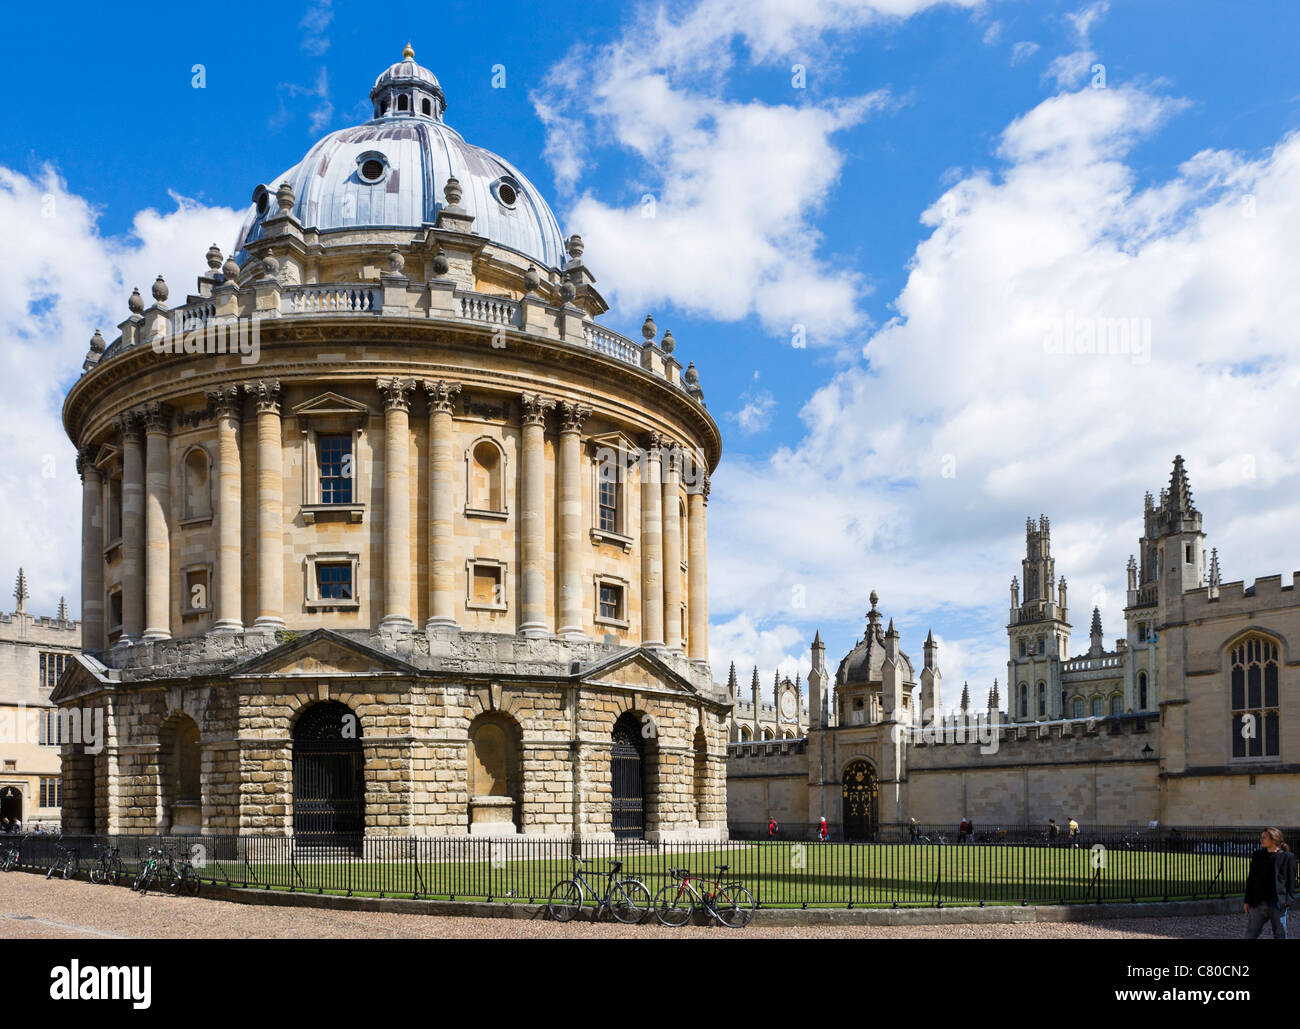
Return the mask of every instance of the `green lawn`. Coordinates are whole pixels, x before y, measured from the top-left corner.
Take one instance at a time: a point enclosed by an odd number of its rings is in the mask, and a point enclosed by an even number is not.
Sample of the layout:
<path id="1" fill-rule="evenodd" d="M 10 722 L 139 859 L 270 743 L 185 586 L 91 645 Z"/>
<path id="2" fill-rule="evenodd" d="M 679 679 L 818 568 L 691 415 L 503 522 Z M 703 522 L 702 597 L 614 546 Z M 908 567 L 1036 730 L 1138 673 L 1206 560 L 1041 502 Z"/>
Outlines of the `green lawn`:
<path id="1" fill-rule="evenodd" d="M 726 879 L 741 881 L 763 906 L 864 906 L 1040 903 L 1149 900 L 1231 895 L 1241 890 L 1249 858 L 1189 853 L 1074 850 L 1011 846 L 806 845 L 733 843 L 719 846 L 617 846 L 617 857 L 624 862 L 623 874 L 641 879 L 652 893 L 669 881 L 668 868 L 686 866 L 694 873 L 711 872 L 716 864 L 730 864 Z M 220 883 L 368 895 L 544 900 L 555 882 L 572 874 L 563 844 L 523 849 L 524 858 L 513 843 L 502 846 L 493 861 L 486 845 L 448 849 L 446 860 L 343 860 L 299 856 L 294 864 L 214 860 L 203 871 L 204 878 Z M 601 844 L 585 847 L 587 879 L 603 891 L 603 874 L 616 848 Z"/>

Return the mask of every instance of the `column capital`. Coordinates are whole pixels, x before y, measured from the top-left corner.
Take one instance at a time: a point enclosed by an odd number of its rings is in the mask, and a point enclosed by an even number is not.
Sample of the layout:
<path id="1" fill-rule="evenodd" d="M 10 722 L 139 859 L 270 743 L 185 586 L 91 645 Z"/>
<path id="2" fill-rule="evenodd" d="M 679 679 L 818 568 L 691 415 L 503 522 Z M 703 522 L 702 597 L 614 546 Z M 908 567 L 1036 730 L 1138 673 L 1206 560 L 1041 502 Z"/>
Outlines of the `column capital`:
<path id="1" fill-rule="evenodd" d="M 410 395 L 415 386 L 414 380 L 395 377 L 381 378 L 376 379 L 376 386 L 383 395 L 386 410 L 400 410 L 409 412 L 410 404 Z"/>
<path id="2" fill-rule="evenodd" d="M 143 406 L 140 410 L 142 420 L 147 434 L 167 434 L 170 428 L 172 411 L 169 406 L 158 401 L 151 401 Z"/>
<path id="3" fill-rule="evenodd" d="M 241 414 L 240 387 L 234 384 L 220 386 L 205 392 L 205 396 L 213 408 L 217 418 L 232 418 L 238 420 Z"/>
<path id="4" fill-rule="evenodd" d="M 251 395 L 254 399 L 258 413 L 280 413 L 280 380 L 260 380 L 244 384 L 243 389 L 247 395 Z"/>
<path id="5" fill-rule="evenodd" d="M 650 457 L 657 457 L 661 449 L 665 443 L 669 442 L 664 436 L 656 431 L 651 431 L 642 435 L 639 442 L 644 452 Z"/>
<path id="6" fill-rule="evenodd" d="M 426 393 L 429 406 L 431 412 L 446 413 L 452 413 L 455 398 L 461 393 L 461 384 L 442 380 L 436 380 L 424 379 L 421 384 Z"/>
<path id="7" fill-rule="evenodd" d="M 524 426 L 533 425 L 544 426 L 546 413 L 556 407 L 556 400 L 539 394 L 521 393 L 522 412 L 521 421 Z"/>
<path id="8" fill-rule="evenodd" d="M 565 401 L 559 404 L 560 426 L 561 433 L 580 433 L 584 422 L 592 414 L 592 409 L 587 406 Z"/>
<path id="9" fill-rule="evenodd" d="M 122 438 L 124 444 L 131 442 L 138 444 L 143 440 L 143 427 L 141 413 L 137 408 L 123 412 L 115 420 L 115 425 Z"/>
<path id="10" fill-rule="evenodd" d="M 83 447 L 79 450 L 76 459 L 76 468 L 79 475 L 84 481 L 88 473 L 95 477 L 99 476 L 99 470 L 94 463 L 100 449 L 97 445 L 91 444 Z"/>
<path id="11" fill-rule="evenodd" d="M 682 447 L 674 441 L 664 438 L 661 445 L 665 463 L 664 473 L 676 475 L 682 470 Z"/>

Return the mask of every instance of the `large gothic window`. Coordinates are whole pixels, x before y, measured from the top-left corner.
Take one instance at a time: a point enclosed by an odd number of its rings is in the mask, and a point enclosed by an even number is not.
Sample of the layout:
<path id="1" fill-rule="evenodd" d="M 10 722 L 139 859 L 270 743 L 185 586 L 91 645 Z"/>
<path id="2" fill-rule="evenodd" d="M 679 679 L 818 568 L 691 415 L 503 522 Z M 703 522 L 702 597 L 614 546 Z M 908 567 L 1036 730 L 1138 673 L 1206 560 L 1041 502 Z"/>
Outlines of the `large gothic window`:
<path id="1" fill-rule="evenodd" d="M 1146 672 L 1140 672 L 1138 679 L 1138 690 L 1139 694 L 1138 698 L 1139 710 L 1144 711 L 1148 710 L 1148 680 Z"/>
<path id="2" fill-rule="evenodd" d="M 1018 700 L 1019 716 L 1022 718 L 1028 718 L 1028 683 L 1020 683 L 1018 689 Z"/>
<path id="3" fill-rule="evenodd" d="M 1232 756 L 1236 758 L 1276 757 L 1280 755 L 1279 669 L 1278 648 L 1273 641 L 1261 637 L 1251 637 L 1236 645 L 1231 654 Z"/>
<path id="4" fill-rule="evenodd" d="M 1038 707 L 1037 712 L 1039 718 L 1045 718 L 1047 713 L 1046 708 L 1046 687 L 1044 682 L 1040 681 L 1037 687 L 1037 703 Z"/>

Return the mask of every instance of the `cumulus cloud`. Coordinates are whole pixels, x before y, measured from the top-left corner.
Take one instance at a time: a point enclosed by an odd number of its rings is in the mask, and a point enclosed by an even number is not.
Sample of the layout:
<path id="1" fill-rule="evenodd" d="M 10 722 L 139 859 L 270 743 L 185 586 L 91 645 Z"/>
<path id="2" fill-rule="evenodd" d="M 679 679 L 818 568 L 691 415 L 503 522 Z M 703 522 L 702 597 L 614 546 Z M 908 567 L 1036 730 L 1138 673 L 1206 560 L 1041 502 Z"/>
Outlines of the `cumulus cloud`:
<path id="1" fill-rule="evenodd" d="M 1010 63 L 1014 66 L 1032 57 L 1040 48 L 1038 43 L 1031 41 L 1021 41 L 1014 44 L 1012 51 Z"/>
<path id="2" fill-rule="evenodd" d="M 885 88 L 837 102 L 809 102 L 803 56 L 816 51 L 827 34 L 901 19 L 938 4 L 933 0 L 830 0 L 796 4 L 783 0 L 703 0 L 679 14 L 660 7 L 641 15 L 617 41 L 601 47 L 578 46 L 552 69 L 532 100 L 547 129 L 547 158 L 563 188 L 572 194 L 565 221 L 580 233 L 611 286 L 611 299 L 623 316 L 670 301 L 692 313 L 731 321 L 755 315 L 770 334 L 787 337 L 801 325 L 811 346 L 837 342 L 867 327 L 858 303 L 866 288 L 860 275 L 832 264 L 822 255 L 815 217 L 838 180 L 844 158 L 833 137 L 894 102 Z M 792 59 L 788 103 L 726 99 L 726 72 L 740 49 L 758 64 Z M 634 156 L 640 170 L 620 196 L 599 195 L 580 186 L 593 147 L 609 146 Z M 977 0 L 958 0 L 950 6 L 975 7 Z"/>
<path id="3" fill-rule="evenodd" d="M 80 373 L 90 337 L 97 327 L 110 343 L 127 314 L 126 299 L 134 286 L 148 299 L 152 282 L 161 273 L 170 285 L 173 302 L 190 290 L 193 276 L 206 268 L 202 255 L 213 241 L 226 250 L 234 241 L 243 212 L 206 207 L 174 194 L 172 211 L 143 210 L 136 215 L 131 232 L 121 239 L 101 235 L 97 223 L 98 213 L 48 166 L 32 177 L 0 166 L 0 219 L 11 239 L 22 239 L 22 245 L 0 250 L 0 333 L 6 341 L 4 357 L 9 373 L 0 377 L 0 448 L 13 459 L 0 466 L 0 493 L 13 501 L 0 507 L 0 537 L 6 541 L 6 565 L 0 575 L 15 576 L 19 564 L 25 568 L 33 597 L 28 610 L 53 615 L 60 595 L 65 595 L 74 617 L 79 617 L 80 579 L 80 483 L 75 468 L 75 451 L 62 430 L 60 412 L 65 392 Z"/>
<path id="4" fill-rule="evenodd" d="M 1290 279 L 1300 257 L 1300 133 L 1255 156 L 1208 149 L 1191 155 L 1169 179 L 1139 186 L 1128 153 L 1184 108 L 1180 101 L 1135 88 L 1087 89 L 1050 98 L 1008 125 L 997 146 L 995 167 L 965 174 L 922 215 L 930 234 L 916 249 L 893 319 L 873 333 L 861 364 L 836 375 L 803 408 L 804 437 L 765 460 L 724 462 L 715 477 L 710 516 L 714 614 L 723 620 L 742 610 L 757 624 L 840 625 L 843 644 L 873 586 L 904 632 L 904 647 L 917 654 L 928 623 L 947 626 L 955 654 L 979 699 L 1003 666 L 1008 581 L 1019 569 L 1025 515 L 1051 514 L 1057 571 L 1070 580 L 1076 651 L 1084 649 L 1089 607 L 1101 605 L 1108 641 L 1122 633 L 1124 563 L 1141 531 L 1142 495 L 1167 485 L 1172 456 L 1183 453 L 1210 539 L 1233 577 L 1285 573 L 1295 561 L 1291 527 L 1300 516 L 1300 452 L 1290 416 L 1299 373 L 1293 357 L 1300 298 Z"/>
<path id="5" fill-rule="evenodd" d="M 752 435 L 767 429 L 771 420 L 771 414 L 777 405 L 776 398 L 770 390 L 755 387 L 743 393 L 740 398 L 741 406 L 738 410 L 730 413 L 729 418 L 736 423 L 743 434 Z M 759 373 L 755 373 L 755 381 Z"/>

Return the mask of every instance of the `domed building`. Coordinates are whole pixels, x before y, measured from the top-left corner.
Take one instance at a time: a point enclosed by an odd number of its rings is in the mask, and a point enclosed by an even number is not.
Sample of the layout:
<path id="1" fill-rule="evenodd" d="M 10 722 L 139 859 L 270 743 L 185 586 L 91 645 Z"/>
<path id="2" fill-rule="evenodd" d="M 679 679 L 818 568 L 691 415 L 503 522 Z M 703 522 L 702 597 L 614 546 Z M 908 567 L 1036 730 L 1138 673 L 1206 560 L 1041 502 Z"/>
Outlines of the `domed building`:
<path id="1" fill-rule="evenodd" d="M 251 208 L 229 258 L 212 245 L 195 291 L 176 305 L 160 276 L 148 305 L 137 289 L 111 344 L 97 331 L 63 411 L 83 482 L 83 655 L 59 683 L 54 700 L 86 720 L 102 709 L 108 736 L 100 752 L 64 747 L 63 826 L 69 832 L 572 835 L 675 839 L 724 837 L 727 698 L 715 692 L 708 664 L 706 503 L 721 444 L 693 365 L 681 366 L 672 336 L 647 317 L 637 341 L 597 324 L 606 309 L 576 234 L 566 238 L 539 190 L 507 160 L 467 142 L 444 121 L 445 93 L 409 48 L 372 88 L 373 119 L 322 138 L 293 169 L 253 189 Z"/>

